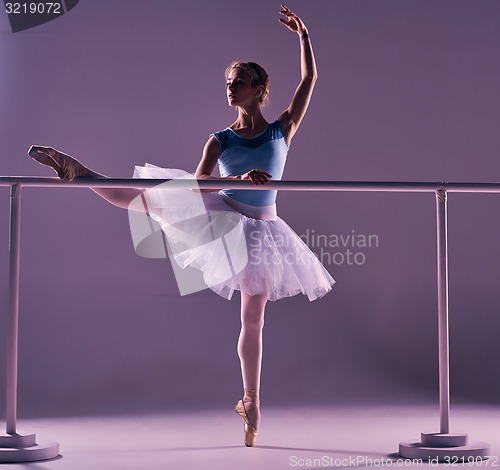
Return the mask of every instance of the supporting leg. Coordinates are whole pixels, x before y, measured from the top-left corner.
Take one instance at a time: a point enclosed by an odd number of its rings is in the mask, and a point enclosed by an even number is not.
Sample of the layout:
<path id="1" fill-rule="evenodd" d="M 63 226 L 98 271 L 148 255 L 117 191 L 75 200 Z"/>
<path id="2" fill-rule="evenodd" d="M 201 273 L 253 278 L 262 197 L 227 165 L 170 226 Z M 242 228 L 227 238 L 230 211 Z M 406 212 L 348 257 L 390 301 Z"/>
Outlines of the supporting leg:
<path id="1" fill-rule="evenodd" d="M 262 332 L 264 324 L 264 318 L 265 308 L 268 298 L 268 293 L 252 296 L 241 290 L 241 329 L 238 342 L 238 354 L 240 359 L 243 384 L 245 391 L 243 403 L 255 403 L 258 398 L 258 393 L 260 389 L 260 381 L 262 358 Z M 260 418 L 260 411 L 258 406 L 248 406 L 246 408 L 249 419 L 254 428 L 258 429 Z"/>

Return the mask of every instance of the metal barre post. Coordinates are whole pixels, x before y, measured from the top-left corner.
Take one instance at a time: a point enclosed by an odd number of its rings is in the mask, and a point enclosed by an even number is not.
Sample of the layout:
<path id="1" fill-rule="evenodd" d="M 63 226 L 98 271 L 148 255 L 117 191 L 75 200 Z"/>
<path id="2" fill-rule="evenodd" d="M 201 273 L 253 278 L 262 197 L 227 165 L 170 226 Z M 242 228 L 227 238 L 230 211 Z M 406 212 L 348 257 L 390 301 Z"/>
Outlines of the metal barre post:
<path id="1" fill-rule="evenodd" d="M 7 434 L 12 434 L 16 433 L 17 427 L 16 421 L 17 415 L 17 375 L 18 353 L 18 318 L 19 296 L 19 275 L 20 253 L 20 220 L 21 198 L 21 185 L 18 183 L 11 186 L 10 197 L 10 219 L 9 242 L 9 297 L 7 349 L 7 373 L 6 396 L 6 430 Z"/>
<path id="2" fill-rule="evenodd" d="M 489 458 L 490 452 L 489 444 L 482 442 L 468 442 L 468 435 L 464 433 L 449 433 L 450 400 L 449 371 L 449 328 L 448 305 L 448 255 L 447 232 L 447 186 L 443 185 L 435 190 L 436 204 L 437 260 L 438 314 L 438 343 L 439 365 L 439 395 L 440 417 L 440 433 L 429 432 L 421 433 L 421 441 L 400 442 L 399 451 L 401 456 L 410 459 L 428 460 L 434 462 L 447 462 L 455 458 L 464 463 L 476 458 Z"/>
<path id="3" fill-rule="evenodd" d="M 10 216 L 9 239 L 9 305 L 7 323 L 7 360 L 6 395 L 6 434 L 0 434 L 0 463 L 24 462 L 46 460 L 54 458 L 59 454 L 59 444 L 55 442 L 43 443 L 36 443 L 36 434 L 17 431 L 17 383 L 18 361 L 18 333 L 19 299 L 20 250 L 21 206 L 21 192 L 22 186 L 20 182 L 15 182 L 10 189 Z"/>
<path id="4" fill-rule="evenodd" d="M 447 196 L 446 189 L 440 189 L 436 191 L 437 237 L 438 303 L 438 326 L 439 348 L 439 384 L 440 406 L 440 431 L 443 435 L 449 433 L 450 394 L 449 375 L 449 329 L 448 306 L 448 257 L 447 234 Z"/>

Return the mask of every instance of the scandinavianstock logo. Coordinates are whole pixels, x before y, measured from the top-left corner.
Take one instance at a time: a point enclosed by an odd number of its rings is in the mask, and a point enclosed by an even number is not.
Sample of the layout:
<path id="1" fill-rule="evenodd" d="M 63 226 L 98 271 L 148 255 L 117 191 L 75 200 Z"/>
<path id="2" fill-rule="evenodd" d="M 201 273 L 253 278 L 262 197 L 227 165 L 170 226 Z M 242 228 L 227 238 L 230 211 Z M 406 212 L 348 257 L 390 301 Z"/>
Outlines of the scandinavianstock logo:
<path id="1" fill-rule="evenodd" d="M 14 33 L 33 28 L 58 18 L 71 10 L 78 4 L 79 0 L 64 0 L 42 1 L 38 0 L 22 1 L 17 2 L 13 1 L 4 0 L 5 10 L 10 22 L 11 28 Z"/>
<path id="2" fill-rule="evenodd" d="M 132 200 L 128 208 L 129 224 L 135 251 L 140 256 L 148 258 L 170 258 L 180 295 L 186 295 L 222 284 L 242 271 L 248 263 L 248 252 L 243 224 L 238 213 L 224 210 L 207 210 L 201 191 L 184 188 L 177 179 L 186 179 L 185 174 L 178 178 L 174 178 L 153 188 L 149 188 Z"/>

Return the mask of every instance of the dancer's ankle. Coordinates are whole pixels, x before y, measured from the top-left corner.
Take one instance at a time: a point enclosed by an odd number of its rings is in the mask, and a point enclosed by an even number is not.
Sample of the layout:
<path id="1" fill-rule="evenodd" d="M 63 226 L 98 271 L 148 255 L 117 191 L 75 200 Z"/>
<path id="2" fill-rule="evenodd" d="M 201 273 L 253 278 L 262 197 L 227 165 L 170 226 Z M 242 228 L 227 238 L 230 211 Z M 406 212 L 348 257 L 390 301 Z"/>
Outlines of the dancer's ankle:
<path id="1" fill-rule="evenodd" d="M 260 393 L 259 389 L 252 388 L 254 389 L 244 389 L 244 394 L 243 401 L 246 402 L 253 402 L 259 404 L 260 402 Z"/>

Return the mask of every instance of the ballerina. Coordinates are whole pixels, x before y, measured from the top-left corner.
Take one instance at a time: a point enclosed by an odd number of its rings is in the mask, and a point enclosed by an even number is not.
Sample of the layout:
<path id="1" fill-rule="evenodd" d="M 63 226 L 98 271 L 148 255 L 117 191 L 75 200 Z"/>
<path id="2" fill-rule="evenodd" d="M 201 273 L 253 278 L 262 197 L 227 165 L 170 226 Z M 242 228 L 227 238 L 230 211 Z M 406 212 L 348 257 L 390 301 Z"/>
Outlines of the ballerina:
<path id="1" fill-rule="evenodd" d="M 214 256 L 200 255 L 200 250 L 184 250 L 183 268 L 190 263 L 202 271 L 210 289 L 230 301 L 234 290 L 241 291 L 241 329 L 236 350 L 240 359 L 244 394 L 234 408 L 244 421 L 244 444 L 249 447 L 254 447 L 260 423 L 260 384 L 262 357 L 262 335 L 266 303 L 301 293 L 308 296 L 310 301 L 321 298 L 332 289 L 335 280 L 299 236 L 277 215 L 276 190 L 248 190 L 200 189 L 199 193 L 208 211 L 225 211 L 240 219 L 247 244 L 249 259 L 244 268 L 227 279 L 218 279 L 214 273 L 219 260 Z M 225 129 L 211 134 L 204 147 L 202 157 L 194 174 L 181 169 L 164 168 L 149 163 L 134 168 L 134 178 L 149 178 L 168 179 L 180 177 L 196 180 L 220 180 L 223 187 L 223 181 L 242 180 L 258 185 L 281 179 L 291 142 L 307 110 L 317 78 L 316 64 L 307 28 L 302 19 L 281 3 L 280 22 L 299 37 L 301 56 L 301 80 L 287 109 L 270 124 L 261 112 L 269 93 L 269 78 L 265 68 L 254 62 L 233 61 L 225 71 L 227 100 L 238 112 L 236 120 Z M 109 178 L 90 169 L 74 158 L 51 147 L 31 146 L 28 154 L 39 163 L 50 166 L 63 179 L 70 181 L 76 178 Z M 180 216 L 193 201 L 194 194 L 186 192 L 186 197 L 173 203 L 166 190 L 157 196 L 154 206 L 147 209 L 169 237 L 166 220 L 169 216 Z M 126 208 L 145 189 L 90 187 L 92 191 L 116 206 Z M 211 176 L 216 164 L 219 166 L 220 177 Z M 204 229 L 212 229 L 211 224 L 219 223 L 215 218 Z"/>

